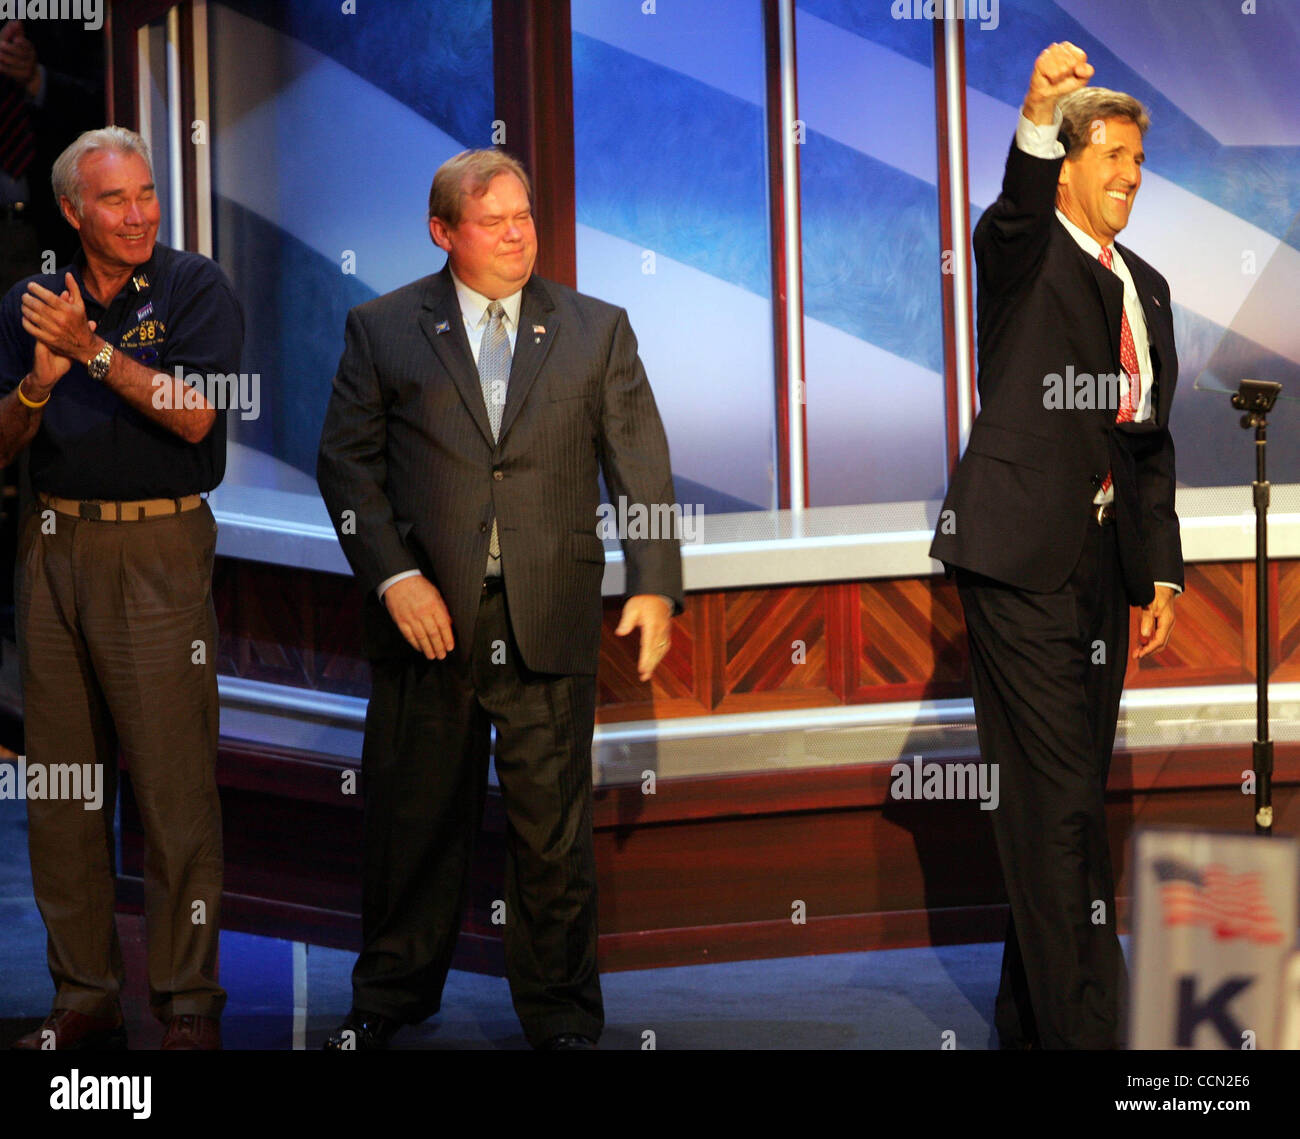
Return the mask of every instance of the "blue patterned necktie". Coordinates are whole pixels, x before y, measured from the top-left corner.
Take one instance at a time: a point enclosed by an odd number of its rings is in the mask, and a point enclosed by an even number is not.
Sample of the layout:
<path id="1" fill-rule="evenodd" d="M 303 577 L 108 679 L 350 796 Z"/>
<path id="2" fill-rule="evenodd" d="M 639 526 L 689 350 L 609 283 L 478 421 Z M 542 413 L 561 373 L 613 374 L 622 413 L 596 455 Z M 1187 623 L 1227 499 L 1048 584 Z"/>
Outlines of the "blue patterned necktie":
<path id="1" fill-rule="evenodd" d="M 504 322 L 504 310 L 499 300 L 493 300 L 487 310 L 489 320 L 481 341 L 478 359 L 478 368 L 484 402 L 488 414 L 494 441 L 498 438 L 502 422 L 512 358 L 509 338 Z M 494 516 L 489 545 L 488 576 L 500 575 L 500 550 L 496 520 Z"/>

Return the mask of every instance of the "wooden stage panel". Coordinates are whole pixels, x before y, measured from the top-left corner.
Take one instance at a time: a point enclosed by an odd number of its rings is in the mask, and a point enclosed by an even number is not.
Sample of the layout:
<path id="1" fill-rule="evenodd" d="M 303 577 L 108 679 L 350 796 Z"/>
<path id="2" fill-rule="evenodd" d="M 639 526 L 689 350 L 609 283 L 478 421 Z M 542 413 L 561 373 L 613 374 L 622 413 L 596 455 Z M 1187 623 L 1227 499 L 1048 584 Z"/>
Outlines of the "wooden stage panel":
<path id="1" fill-rule="evenodd" d="M 969 696 L 966 636 L 955 584 L 939 576 L 691 593 L 673 626 L 671 650 L 649 685 L 636 678 L 636 639 L 614 637 L 622 601 L 607 598 L 598 682 L 598 722 L 615 722 Z M 222 674 L 363 698 L 369 692 L 369 672 L 361 650 L 360 594 L 351 578 L 219 558 L 214 584 L 220 630 L 219 668 Z M 1164 653 L 1129 665 L 1129 688 L 1248 683 L 1254 679 L 1254 564 L 1223 562 L 1188 565 L 1172 643 Z M 1300 562 L 1284 561 L 1273 564 L 1271 631 L 1276 682 L 1300 679 Z M 1133 611 L 1129 651 L 1136 645 L 1139 614 Z"/>
<path id="2" fill-rule="evenodd" d="M 594 803 L 603 968 L 611 970 L 765 956 L 1000 938 L 1006 910 L 988 820 L 974 803 L 896 802 L 889 797 L 890 764 L 791 769 L 711 778 L 658 779 L 656 795 L 642 795 L 639 785 L 597 788 Z M 673 627 L 671 651 L 650 685 L 636 679 L 636 643 L 613 636 L 622 602 L 607 600 L 598 686 L 598 719 L 605 723 L 968 696 L 965 632 L 954 584 L 938 576 L 692 593 Z M 220 759 L 227 865 L 223 918 L 227 926 L 355 949 L 359 934 L 361 797 L 341 793 L 352 760 L 224 740 Z M 360 594 L 351 578 L 219 559 L 214 587 L 221 630 L 219 669 L 225 675 L 350 696 L 367 696 L 370 676 L 360 646 Z M 1241 771 L 1251 763 L 1247 746 L 1117 753 L 1108 791 L 1110 831 L 1121 896 L 1128 890 L 1126 844 L 1135 826 L 1167 823 L 1250 832 L 1252 802 L 1240 792 Z M 1247 562 L 1190 565 L 1170 651 L 1129 667 L 1129 687 L 1251 683 L 1254 676 L 1254 567 Z M 495 793 L 488 800 L 457 966 L 500 972 L 500 929 L 491 923 L 504 867 L 505 817 Z M 1274 564 L 1273 656 L 1276 682 L 1300 679 L 1300 561 Z M 1300 831 L 1300 744 L 1278 746 L 1274 804 L 1279 834 Z M 127 776 L 124 780 L 122 898 L 128 908 L 139 906 L 140 831 Z M 804 923 L 791 921 L 796 901 L 807 908 Z"/>
<path id="3" fill-rule="evenodd" d="M 848 695 L 848 703 L 859 703 L 959 697 L 969 694 L 967 642 L 956 583 L 940 577 L 862 582 L 852 589 L 850 596 L 857 608 L 850 628 L 853 687 Z"/>
<path id="4" fill-rule="evenodd" d="M 600 905 L 602 969 L 611 970 L 722 960 L 984 940 L 1000 936 L 1005 902 L 988 817 L 975 803 L 899 802 L 890 798 L 890 764 L 661 781 L 653 797 L 632 786 L 597 790 L 593 811 Z M 243 745 L 223 748 L 220 765 L 227 862 L 224 926 L 355 950 L 359 937 L 361 800 L 337 793 L 338 771 L 310 756 L 282 752 L 271 761 Z M 1171 824 L 1250 832 L 1251 804 L 1237 783 L 1245 748 L 1216 748 L 1191 751 L 1118 753 L 1108 798 L 1108 819 L 1120 895 L 1127 894 L 1127 843 L 1135 826 Z M 501 969 L 500 931 L 490 916 L 504 874 L 505 815 L 496 793 L 489 796 L 456 967 L 497 973 Z M 1300 744 L 1278 748 L 1275 800 L 1279 833 L 1294 833 L 1300 822 Z M 126 907 L 139 909 L 142 846 L 128 778 L 124 778 L 122 886 Z"/>

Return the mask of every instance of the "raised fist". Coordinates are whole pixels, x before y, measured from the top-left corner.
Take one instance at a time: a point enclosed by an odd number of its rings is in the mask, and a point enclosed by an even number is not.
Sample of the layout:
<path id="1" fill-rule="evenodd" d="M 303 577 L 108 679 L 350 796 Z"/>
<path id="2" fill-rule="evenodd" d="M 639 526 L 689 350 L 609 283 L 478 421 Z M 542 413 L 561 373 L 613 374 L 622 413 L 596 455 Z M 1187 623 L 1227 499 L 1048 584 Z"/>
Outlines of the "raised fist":
<path id="1" fill-rule="evenodd" d="M 1087 61 L 1086 53 L 1067 41 L 1052 44 L 1037 57 L 1023 108 L 1024 114 L 1033 122 L 1045 125 L 1052 121 L 1056 103 L 1060 98 L 1084 87 L 1094 73 L 1094 69 Z"/>

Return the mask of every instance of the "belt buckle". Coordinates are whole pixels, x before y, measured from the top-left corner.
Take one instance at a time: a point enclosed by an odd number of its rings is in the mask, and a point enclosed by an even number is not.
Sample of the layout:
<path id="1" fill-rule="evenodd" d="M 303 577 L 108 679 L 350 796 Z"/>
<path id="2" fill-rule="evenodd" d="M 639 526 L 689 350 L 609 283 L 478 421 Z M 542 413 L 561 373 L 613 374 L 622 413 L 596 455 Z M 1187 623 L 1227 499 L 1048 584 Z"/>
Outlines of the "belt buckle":
<path id="1" fill-rule="evenodd" d="M 78 504 L 78 514 L 81 519 L 85 520 L 98 521 L 102 520 L 102 507 L 100 503 L 94 502 L 80 501 Z"/>

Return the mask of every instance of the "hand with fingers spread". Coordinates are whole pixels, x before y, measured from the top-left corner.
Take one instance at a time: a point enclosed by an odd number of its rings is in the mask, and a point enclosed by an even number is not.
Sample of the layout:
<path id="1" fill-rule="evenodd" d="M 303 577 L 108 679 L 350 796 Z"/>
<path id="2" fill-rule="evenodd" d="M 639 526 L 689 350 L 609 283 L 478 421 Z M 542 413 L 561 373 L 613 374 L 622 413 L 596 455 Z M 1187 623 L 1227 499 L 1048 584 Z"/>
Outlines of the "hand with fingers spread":
<path id="1" fill-rule="evenodd" d="M 1037 57 L 1022 110 L 1029 121 L 1045 126 L 1052 122 L 1057 101 L 1064 96 L 1085 87 L 1095 70 L 1087 61 L 1086 52 L 1071 43 L 1066 41 L 1052 44 Z"/>
<path id="2" fill-rule="evenodd" d="M 423 575 L 403 579 L 392 584 L 384 591 L 382 599 L 392 619 L 408 643 L 428 659 L 445 659 L 454 647 L 450 615 L 438 589 Z"/>
<path id="3" fill-rule="evenodd" d="M 57 356 L 84 363 L 93 357 L 102 345 L 94 335 L 94 322 L 88 320 L 81 291 L 71 272 L 65 274 L 65 290 L 60 295 L 34 282 L 28 283 L 27 292 L 22 298 L 22 326 L 27 332 Z"/>

